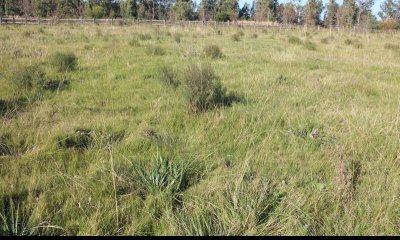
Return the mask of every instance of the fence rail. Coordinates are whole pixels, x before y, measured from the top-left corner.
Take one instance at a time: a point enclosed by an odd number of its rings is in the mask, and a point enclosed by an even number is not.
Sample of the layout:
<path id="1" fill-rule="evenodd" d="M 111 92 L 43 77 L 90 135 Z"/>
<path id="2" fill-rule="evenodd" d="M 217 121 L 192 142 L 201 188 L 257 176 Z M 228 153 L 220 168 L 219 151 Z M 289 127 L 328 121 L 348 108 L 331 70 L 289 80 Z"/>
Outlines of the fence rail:
<path id="1" fill-rule="evenodd" d="M 272 22 L 244 21 L 225 22 L 211 21 L 184 21 L 150 20 L 122 19 L 124 18 L 108 19 L 89 19 L 85 18 L 73 19 L 43 18 L 32 18 L 0 17 L 0 25 L 57 25 L 61 24 L 68 25 L 119 25 L 121 26 L 126 25 L 130 26 L 139 25 L 164 26 L 197 26 L 226 27 L 238 27 L 261 28 L 273 28 L 285 30 L 290 30 L 302 28 L 306 30 L 320 30 L 320 26 L 311 27 L 309 26 L 289 25 Z M 350 32 L 355 33 L 378 32 L 389 33 L 394 34 L 399 32 L 399 30 L 375 30 L 359 29 L 355 27 L 350 29 L 348 28 L 340 28 L 336 26 L 332 26 L 327 29 L 331 32 Z"/>
<path id="2" fill-rule="evenodd" d="M 114 19 L 68 19 L 46 18 L 48 19 L 40 18 L 30 18 L 0 17 L 0 25 L 14 24 L 15 25 L 56 25 L 60 24 L 79 25 L 142 25 L 165 26 L 230 26 L 257 27 L 279 27 L 280 25 L 276 23 L 268 22 L 256 22 L 244 21 L 228 22 L 206 21 L 177 21 L 155 20 L 144 20 L 124 19 L 120 18 Z"/>

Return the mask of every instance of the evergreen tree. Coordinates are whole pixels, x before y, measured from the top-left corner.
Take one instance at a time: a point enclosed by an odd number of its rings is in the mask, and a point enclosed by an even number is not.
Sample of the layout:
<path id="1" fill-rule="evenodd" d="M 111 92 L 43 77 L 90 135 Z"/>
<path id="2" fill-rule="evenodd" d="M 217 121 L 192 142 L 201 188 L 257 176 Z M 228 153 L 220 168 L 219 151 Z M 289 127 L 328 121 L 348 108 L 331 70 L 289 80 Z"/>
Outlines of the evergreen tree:
<path id="1" fill-rule="evenodd" d="M 247 3 L 245 3 L 241 9 L 240 9 L 238 17 L 240 18 L 238 19 L 249 20 L 251 16 L 251 11 L 250 7 L 251 8 L 249 4 Z"/>

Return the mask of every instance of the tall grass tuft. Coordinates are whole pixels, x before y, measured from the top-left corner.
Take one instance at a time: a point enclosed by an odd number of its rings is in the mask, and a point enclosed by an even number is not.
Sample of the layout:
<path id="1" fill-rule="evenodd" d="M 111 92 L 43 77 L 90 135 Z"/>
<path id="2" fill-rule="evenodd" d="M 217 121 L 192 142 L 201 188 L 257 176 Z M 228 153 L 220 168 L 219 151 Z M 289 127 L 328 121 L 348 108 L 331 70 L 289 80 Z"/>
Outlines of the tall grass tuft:
<path id="1" fill-rule="evenodd" d="M 213 44 L 212 45 L 208 45 L 204 47 L 203 51 L 204 51 L 205 56 L 214 59 L 221 58 L 222 56 L 222 52 L 218 46 Z"/>
<path id="2" fill-rule="evenodd" d="M 72 71 L 76 69 L 77 63 L 77 58 L 75 54 L 71 52 L 58 52 L 53 55 L 52 56 L 49 61 L 52 66 L 60 72 L 64 72 L 63 73 Z"/>
<path id="3" fill-rule="evenodd" d="M 142 194 L 146 195 L 150 194 L 155 195 L 165 192 L 172 194 L 178 193 L 184 191 L 190 184 L 194 180 L 190 179 L 190 163 L 183 161 L 173 162 L 160 156 L 159 155 L 158 159 L 151 161 L 149 168 L 142 163 L 136 161 L 133 165 L 133 180 L 139 189 L 141 190 Z"/>
<path id="4" fill-rule="evenodd" d="M 161 83 L 167 86 L 172 86 L 170 87 L 176 88 L 179 86 L 180 82 L 174 69 L 173 69 L 167 65 L 162 65 L 158 70 L 158 78 Z"/>
<path id="5" fill-rule="evenodd" d="M 220 81 L 215 74 L 212 68 L 209 64 L 202 63 L 200 64 L 190 64 L 185 71 L 184 80 L 186 87 L 186 96 L 188 101 L 189 107 L 192 112 L 204 112 L 210 109 L 227 104 L 227 100 L 226 88 L 223 87 Z"/>

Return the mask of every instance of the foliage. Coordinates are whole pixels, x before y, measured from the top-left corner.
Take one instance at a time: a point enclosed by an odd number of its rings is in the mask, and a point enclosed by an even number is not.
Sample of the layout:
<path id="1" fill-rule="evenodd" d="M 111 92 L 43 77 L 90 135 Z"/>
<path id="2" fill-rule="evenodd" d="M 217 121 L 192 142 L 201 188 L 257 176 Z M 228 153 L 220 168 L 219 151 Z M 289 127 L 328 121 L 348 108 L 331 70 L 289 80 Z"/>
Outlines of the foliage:
<path id="1" fill-rule="evenodd" d="M 58 71 L 62 73 L 69 72 L 75 70 L 77 65 L 77 58 L 74 53 L 70 52 L 58 52 L 54 54 L 53 54 L 50 59 L 49 61 L 52 66 Z"/>

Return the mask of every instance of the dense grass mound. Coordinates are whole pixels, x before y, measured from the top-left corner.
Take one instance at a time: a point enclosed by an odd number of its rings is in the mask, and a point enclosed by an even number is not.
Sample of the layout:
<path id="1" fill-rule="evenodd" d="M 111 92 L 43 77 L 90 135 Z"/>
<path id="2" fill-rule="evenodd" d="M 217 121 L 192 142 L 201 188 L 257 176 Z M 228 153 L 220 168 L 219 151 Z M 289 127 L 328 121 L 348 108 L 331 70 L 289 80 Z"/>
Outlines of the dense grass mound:
<path id="1" fill-rule="evenodd" d="M 47 81 L 45 72 L 41 69 L 41 67 L 36 65 L 32 65 L 21 69 L 14 73 L 14 75 L 12 79 L 12 83 L 14 84 L 16 91 L 25 90 L 40 90 L 45 88 L 46 82 Z"/>
<path id="2" fill-rule="evenodd" d="M 216 107 L 225 106 L 230 106 L 233 101 L 237 100 L 235 94 L 227 94 L 226 88 L 222 86 L 221 82 L 215 74 L 210 64 L 200 63 L 202 64 L 192 64 L 188 66 L 185 72 L 184 80 L 186 87 L 186 96 L 190 110 L 194 112 L 204 112 L 208 110 Z"/>
<path id="3" fill-rule="evenodd" d="M 174 69 L 167 65 L 162 65 L 158 70 L 157 74 L 158 76 L 159 81 L 166 86 L 171 86 L 169 87 L 177 88 L 180 84 L 176 71 Z"/>
<path id="4" fill-rule="evenodd" d="M 221 58 L 223 56 L 222 52 L 218 46 L 216 45 L 208 45 L 204 47 L 204 52 L 205 56 L 214 59 Z"/>
<path id="5" fill-rule="evenodd" d="M 74 53 L 68 52 L 58 52 L 51 56 L 50 60 L 49 61 L 52 66 L 60 72 L 65 73 L 65 72 L 69 72 L 75 70 L 77 66 L 77 58 Z"/>

